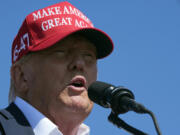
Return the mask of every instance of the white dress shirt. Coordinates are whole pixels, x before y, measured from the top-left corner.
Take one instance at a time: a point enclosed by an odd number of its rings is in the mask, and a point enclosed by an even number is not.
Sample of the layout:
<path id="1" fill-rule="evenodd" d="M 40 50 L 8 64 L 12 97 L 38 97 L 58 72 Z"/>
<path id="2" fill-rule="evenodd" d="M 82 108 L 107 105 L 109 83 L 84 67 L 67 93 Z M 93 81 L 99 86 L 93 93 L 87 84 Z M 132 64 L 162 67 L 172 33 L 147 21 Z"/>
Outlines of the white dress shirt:
<path id="1" fill-rule="evenodd" d="M 55 124 L 46 117 L 40 112 L 28 103 L 19 97 L 16 97 L 15 102 L 15 103 L 18 107 L 23 113 L 30 124 L 35 134 L 36 135 L 63 135 L 62 133 Z M 89 127 L 87 125 L 83 124 L 81 124 L 78 130 L 77 135 L 89 135 L 90 131 Z"/>

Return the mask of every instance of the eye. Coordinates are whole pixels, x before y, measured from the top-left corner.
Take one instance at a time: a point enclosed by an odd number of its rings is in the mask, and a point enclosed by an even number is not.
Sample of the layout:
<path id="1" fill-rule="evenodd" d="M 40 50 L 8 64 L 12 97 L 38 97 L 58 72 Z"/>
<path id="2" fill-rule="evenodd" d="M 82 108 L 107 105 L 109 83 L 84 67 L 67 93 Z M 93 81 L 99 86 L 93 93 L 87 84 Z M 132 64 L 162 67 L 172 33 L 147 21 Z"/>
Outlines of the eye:
<path id="1" fill-rule="evenodd" d="M 83 55 L 86 60 L 95 60 L 96 58 L 95 54 L 91 52 L 84 52 Z"/>
<path id="2" fill-rule="evenodd" d="M 66 51 L 64 50 L 59 50 L 52 52 L 54 55 L 64 55 Z"/>
<path id="3" fill-rule="evenodd" d="M 91 57 L 93 57 L 92 54 L 88 53 L 85 53 L 84 56 Z"/>
<path id="4" fill-rule="evenodd" d="M 51 54 L 54 58 L 61 59 L 59 58 L 64 58 L 66 54 L 66 51 L 64 50 L 54 50 L 56 51 L 52 51 Z"/>

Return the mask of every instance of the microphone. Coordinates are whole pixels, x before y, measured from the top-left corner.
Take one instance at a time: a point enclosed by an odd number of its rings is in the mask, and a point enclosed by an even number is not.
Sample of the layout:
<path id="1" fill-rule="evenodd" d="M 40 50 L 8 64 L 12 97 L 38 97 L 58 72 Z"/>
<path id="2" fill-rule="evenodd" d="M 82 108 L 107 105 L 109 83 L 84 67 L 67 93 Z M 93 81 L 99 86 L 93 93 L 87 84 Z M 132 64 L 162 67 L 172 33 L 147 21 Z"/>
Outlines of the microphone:
<path id="1" fill-rule="evenodd" d="M 88 91 L 88 95 L 91 100 L 96 103 L 103 107 L 112 109 L 112 111 L 108 118 L 110 122 L 111 122 L 119 127 L 124 129 L 135 135 L 148 135 L 143 132 L 129 125 L 119 118 L 117 116 L 118 114 L 122 114 L 127 112 L 130 111 L 134 111 L 138 113 L 145 113 L 149 114 L 152 118 L 155 126 L 156 132 L 159 134 L 157 135 L 161 135 L 161 133 L 156 119 L 154 115 L 151 111 L 147 109 L 142 105 L 136 102 L 135 99 L 134 95 L 129 89 L 122 87 L 115 87 L 114 85 L 103 82 L 97 81 L 95 81 L 89 86 Z"/>
<path id="2" fill-rule="evenodd" d="M 138 103 L 133 99 L 135 99 L 134 95 L 129 89 L 122 87 L 115 87 L 114 85 L 103 82 L 97 81 L 95 81 L 89 86 L 88 91 L 88 95 L 91 100 L 101 106 L 106 108 L 110 108 L 112 109 L 114 113 L 118 114 L 122 114 L 127 112 L 130 111 L 134 111 L 138 113 L 147 113 L 147 109 L 142 105 Z"/>

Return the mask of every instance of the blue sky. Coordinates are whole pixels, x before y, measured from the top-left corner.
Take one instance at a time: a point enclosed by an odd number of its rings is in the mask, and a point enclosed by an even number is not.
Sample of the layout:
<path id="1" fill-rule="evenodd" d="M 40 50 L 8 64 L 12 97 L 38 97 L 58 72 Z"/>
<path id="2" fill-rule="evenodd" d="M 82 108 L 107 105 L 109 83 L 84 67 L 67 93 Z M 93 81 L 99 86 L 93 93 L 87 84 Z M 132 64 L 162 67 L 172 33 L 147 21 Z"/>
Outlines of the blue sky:
<path id="1" fill-rule="evenodd" d="M 180 59 L 180 0 L 113 0 L 109 1 L 105 0 L 68 0 L 74 5 L 87 15 L 89 17 L 96 27 L 101 29 L 110 35 L 115 45 L 113 55 L 98 61 L 98 80 L 104 81 L 116 85 L 122 85 L 130 89 L 135 95 L 136 101 L 141 103 L 154 112 L 156 116 L 163 135 L 177 135 L 178 133 L 180 117 L 179 118 L 180 110 L 179 104 L 180 102 Z M 11 44 L 20 26 L 26 15 L 33 11 L 61 1 L 62 0 L 31 0 L 27 1 L 23 0 L 5 0 L 1 2 L 0 14 L 1 12 L 0 27 L 0 37 L 1 41 L 0 50 L 1 71 L 0 82 L 1 80 L 0 108 L 6 107 L 8 104 L 7 100 L 9 88 L 10 78 L 11 54 Z M 108 122 L 107 118 L 110 112 L 110 109 L 106 109 L 99 106 L 95 105 L 92 112 L 85 122 L 87 124 L 91 127 L 91 135 L 97 135 L 101 134 L 106 135 L 128 135 L 128 133 L 116 127 Z M 152 135 L 156 134 L 154 126 L 150 116 L 137 114 L 133 112 L 129 112 L 119 116 L 128 123 L 139 129 Z"/>

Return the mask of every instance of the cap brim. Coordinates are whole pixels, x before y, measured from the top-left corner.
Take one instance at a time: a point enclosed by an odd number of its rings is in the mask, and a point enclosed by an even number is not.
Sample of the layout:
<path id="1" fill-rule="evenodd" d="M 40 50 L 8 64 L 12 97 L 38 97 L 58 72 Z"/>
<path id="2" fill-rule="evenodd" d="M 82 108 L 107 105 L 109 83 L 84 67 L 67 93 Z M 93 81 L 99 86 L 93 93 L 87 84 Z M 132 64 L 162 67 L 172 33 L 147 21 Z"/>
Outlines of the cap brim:
<path id="1" fill-rule="evenodd" d="M 111 38 L 104 32 L 96 28 L 83 28 L 72 31 L 74 30 L 68 32 L 64 32 L 62 36 L 62 33 L 56 33 L 47 39 L 38 44 L 34 46 L 32 47 L 34 48 L 29 48 L 29 51 L 39 51 L 47 48 L 50 47 L 56 43 L 60 41 L 66 37 L 72 34 L 77 33 L 81 34 L 91 41 L 96 47 L 97 51 L 97 58 L 100 59 L 105 57 L 109 55 L 113 50 L 114 46 Z"/>

